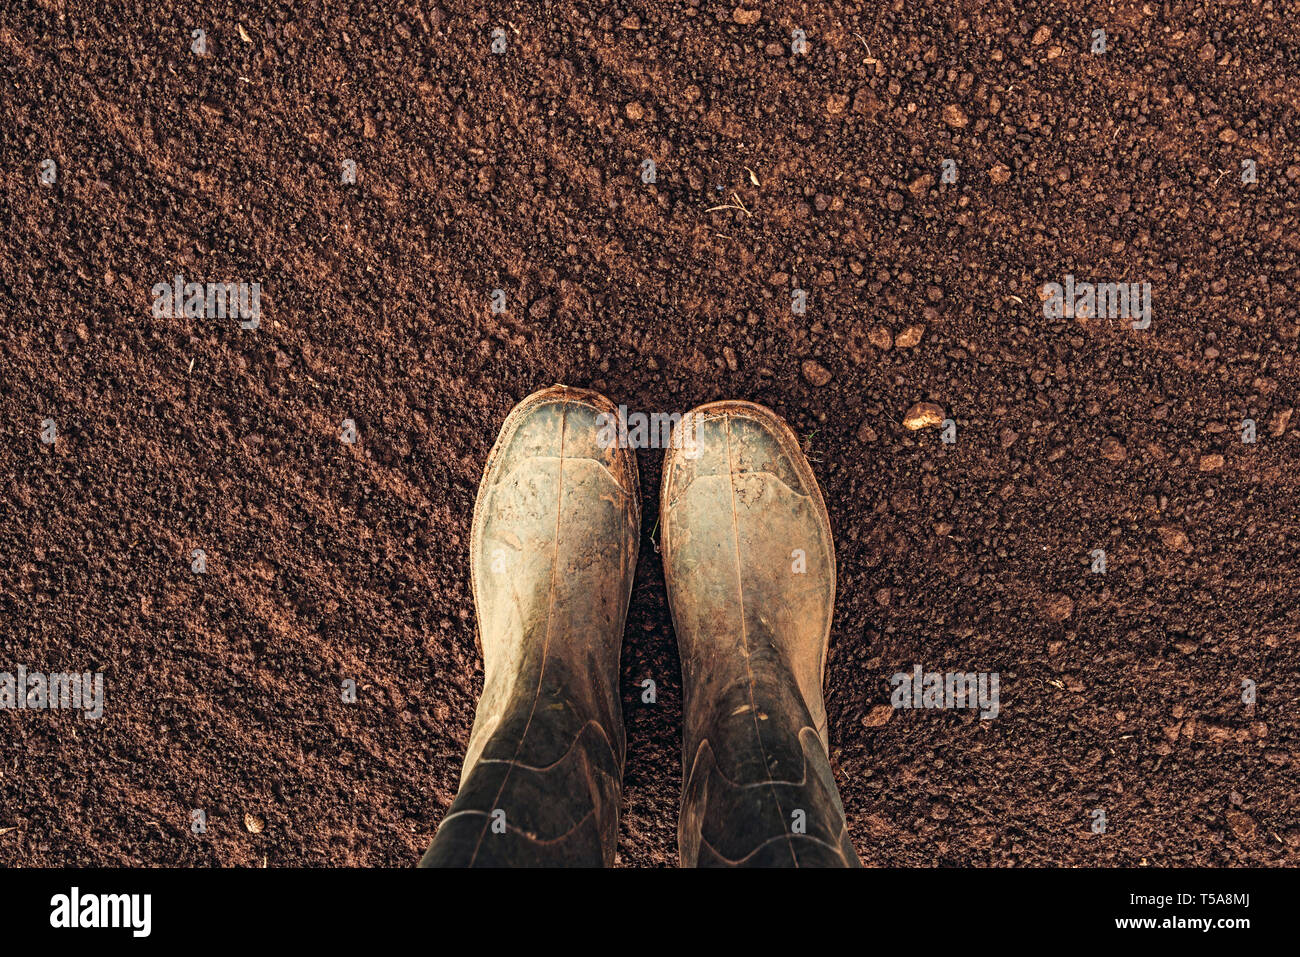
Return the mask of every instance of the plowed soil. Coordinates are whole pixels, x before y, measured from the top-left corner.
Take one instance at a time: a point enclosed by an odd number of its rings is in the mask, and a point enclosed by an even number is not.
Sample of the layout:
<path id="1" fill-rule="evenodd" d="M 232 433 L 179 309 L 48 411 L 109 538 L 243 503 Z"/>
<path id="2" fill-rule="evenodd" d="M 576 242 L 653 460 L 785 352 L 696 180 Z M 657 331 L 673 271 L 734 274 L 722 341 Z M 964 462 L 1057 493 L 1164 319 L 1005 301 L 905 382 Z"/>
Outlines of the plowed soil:
<path id="1" fill-rule="evenodd" d="M 0 670 L 103 670 L 105 715 L 0 711 L 0 865 L 414 865 L 453 797 L 481 679 L 466 554 L 473 497 L 496 430 L 519 398 L 555 381 L 600 390 L 633 410 L 669 413 L 728 396 L 769 404 L 803 436 L 836 530 L 841 585 L 826 688 L 834 762 L 856 847 L 867 864 L 1300 864 L 1300 417 L 1300 267 L 1300 7 L 1295 3 L 763 3 L 417 3 L 224 5 L 12 0 L 0 7 L 0 569 Z M 623 865 L 674 865 L 680 756 L 680 672 L 655 545 L 660 454 L 640 452 L 645 528 L 622 665 L 629 740 L 620 855 Z M 888 708 L 891 674 L 923 669 L 1000 673 L 1001 714 Z M 180 273 L 189 281 L 261 283 L 261 326 L 245 331 L 233 318 L 154 318 L 151 287 Z M 1045 318 L 1039 291 L 1066 278 L 1152 284 L 1152 327 L 1106 318 Z M 955 426 L 955 442 L 901 424 L 915 402 L 935 402 Z M 658 682 L 657 704 L 640 703 L 644 678 Z"/>

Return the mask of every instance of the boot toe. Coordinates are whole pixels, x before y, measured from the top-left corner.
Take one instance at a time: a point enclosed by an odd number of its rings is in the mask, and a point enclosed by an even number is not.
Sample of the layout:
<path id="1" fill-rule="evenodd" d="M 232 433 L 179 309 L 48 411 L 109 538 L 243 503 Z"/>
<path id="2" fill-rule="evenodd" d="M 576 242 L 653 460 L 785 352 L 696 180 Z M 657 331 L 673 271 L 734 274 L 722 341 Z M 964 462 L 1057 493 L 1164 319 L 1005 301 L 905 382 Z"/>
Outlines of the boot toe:
<path id="1" fill-rule="evenodd" d="M 760 404 L 732 400 L 707 404 L 691 411 L 690 425 L 680 426 L 666 455 L 662 503 L 668 507 L 698 478 L 710 476 L 739 476 L 762 474 L 776 479 L 788 490 L 799 496 L 821 498 L 815 479 L 801 451 L 798 438 L 780 416 Z"/>
<path id="2" fill-rule="evenodd" d="M 639 485 L 634 453 L 630 449 L 620 448 L 614 439 L 617 430 L 609 426 L 617 421 L 618 410 L 612 401 L 598 392 L 559 385 L 555 385 L 534 393 L 519 402 L 507 418 L 487 467 L 487 475 L 493 473 L 493 467 L 530 458 L 545 458 L 595 462 L 605 469 L 620 489 L 636 499 L 639 508 Z"/>

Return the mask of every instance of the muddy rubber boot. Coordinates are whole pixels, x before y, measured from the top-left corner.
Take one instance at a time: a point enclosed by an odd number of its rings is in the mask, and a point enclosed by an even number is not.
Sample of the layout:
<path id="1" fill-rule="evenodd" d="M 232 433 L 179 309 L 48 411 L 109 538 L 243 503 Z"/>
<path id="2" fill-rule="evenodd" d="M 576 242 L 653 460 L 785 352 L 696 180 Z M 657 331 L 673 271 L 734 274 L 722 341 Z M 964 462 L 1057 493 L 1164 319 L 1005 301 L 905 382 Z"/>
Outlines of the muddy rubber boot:
<path id="1" fill-rule="evenodd" d="M 730 400 L 702 406 L 684 418 L 666 455 L 661 494 L 662 552 L 667 588 L 684 674 L 684 763 L 679 845 L 682 866 L 860 866 L 845 825 L 844 813 L 828 758 L 827 721 L 822 697 L 823 675 L 835 594 L 835 558 L 828 517 L 816 480 L 794 434 L 776 414 L 757 404 Z"/>
<path id="2" fill-rule="evenodd" d="M 509 414 L 489 457 L 476 501 L 470 546 L 472 586 L 484 663 L 484 690 L 479 700 L 457 796 L 420 864 L 426 866 L 607 866 L 614 862 L 625 739 L 619 691 L 620 653 L 640 534 L 639 491 L 634 452 L 616 447 L 602 448 L 600 414 L 617 415 L 616 406 L 598 393 L 558 386 L 530 395 Z"/>

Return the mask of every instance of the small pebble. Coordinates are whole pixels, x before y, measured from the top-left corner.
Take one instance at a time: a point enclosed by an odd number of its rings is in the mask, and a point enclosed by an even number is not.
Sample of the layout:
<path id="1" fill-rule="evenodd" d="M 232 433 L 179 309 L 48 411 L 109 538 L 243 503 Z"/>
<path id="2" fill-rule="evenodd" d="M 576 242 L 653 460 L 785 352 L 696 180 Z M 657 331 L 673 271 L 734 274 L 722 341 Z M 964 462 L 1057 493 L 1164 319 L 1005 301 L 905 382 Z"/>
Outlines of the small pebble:
<path id="1" fill-rule="evenodd" d="M 944 421 L 944 411 L 942 407 L 934 403 L 924 402 L 917 402 L 907 412 L 902 424 L 911 431 L 916 431 L 924 428 L 937 427 Z"/>
<path id="2" fill-rule="evenodd" d="M 868 714 L 862 720 L 863 727 L 881 727 L 888 723 L 892 717 L 894 709 L 891 704 L 878 704 L 872 708 Z"/>
<path id="3" fill-rule="evenodd" d="M 1109 436 L 1102 440 L 1101 449 L 1102 456 L 1112 462 L 1120 462 L 1126 459 L 1127 453 L 1123 444 L 1115 436 Z"/>
<path id="4" fill-rule="evenodd" d="M 947 104 L 942 111 L 942 119 L 949 126 L 955 128 L 963 128 L 967 126 L 970 121 L 964 111 L 957 104 Z"/>
<path id="5" fill-rule="evenodd" d="M 913 324 L 905 328 L 894 340 L 894 345 L 899 348 L 912 348 L 920 344 L 925 332 L 925 325 Z"/>
<path id="6" fill-rule="evenodd" d="M 1185 550 L 1188 545 L 1188 539 L 1185 533 L 1179 528 L 1172 526 L 1161 526 L 1158 531 L 1160 537 L 1165 546 L 1174 550 Z"/>
<path id="7" fill-rule="evenodd" d="M 801 371 L 805 380 L 815 387 L 823 387 L 833 380 L 832 373 L 823 365 L 815 360 L 807 359 L 802 362 Z"/>

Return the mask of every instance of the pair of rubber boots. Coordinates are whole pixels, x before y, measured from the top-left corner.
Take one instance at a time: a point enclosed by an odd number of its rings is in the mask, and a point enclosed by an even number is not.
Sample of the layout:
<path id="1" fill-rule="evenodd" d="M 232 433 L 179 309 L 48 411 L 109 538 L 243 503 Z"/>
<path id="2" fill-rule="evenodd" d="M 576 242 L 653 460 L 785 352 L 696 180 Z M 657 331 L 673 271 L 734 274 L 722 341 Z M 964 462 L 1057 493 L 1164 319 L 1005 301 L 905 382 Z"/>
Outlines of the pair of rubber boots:
<path id="1" fill-rule="evenodd" d="M 614 862 L 625 746 L 619 686 L 621 644 L 640 538 L 639 479 L 634 453 L 617 427 L 618 409 L 599 393 L 556 385 L 526 398 L 509 414 L 489 458 L 475 505 L 471 540 L 472 584 L 486 674 L 456 798 L 420 864 L 426 866 L 608 866 Z M 708 403 L 681 418 L 668 441 L 661 491 L 662 559 L 684 676 L 684 776 L 678 832 L 682 866 L 858 866 L 830 765 L 822 687 L 835 590 L 835 551 L 822 494 L 792 430 L 772 411 L 746 401 Z"/>

